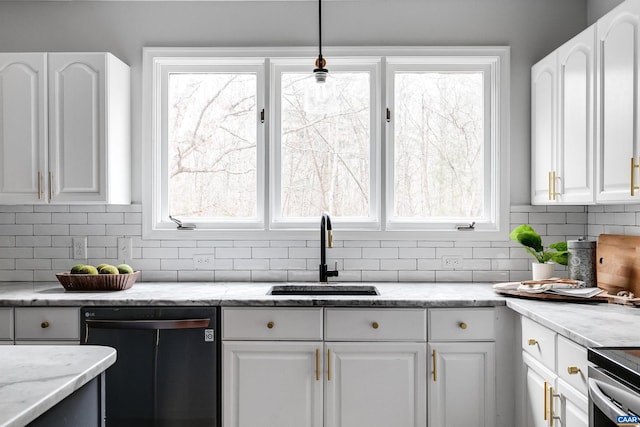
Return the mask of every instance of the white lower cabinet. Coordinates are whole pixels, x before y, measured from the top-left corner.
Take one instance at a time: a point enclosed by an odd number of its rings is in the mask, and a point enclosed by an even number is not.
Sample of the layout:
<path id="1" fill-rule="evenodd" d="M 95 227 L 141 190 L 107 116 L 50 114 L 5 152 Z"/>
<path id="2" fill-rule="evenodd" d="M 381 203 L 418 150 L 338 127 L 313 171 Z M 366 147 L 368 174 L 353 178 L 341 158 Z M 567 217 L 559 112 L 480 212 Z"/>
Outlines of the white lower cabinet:
<path id="1" fill-rule="evenodd" d="M 467 426 L 490 427 L 495 426 L 495 344 L 491 342 L 443 342 L 437 343 L 429 342 L 429 351 L 431 358 L 429 369 L 430 374 L 429 385 L 429 414 L 430 426 L 447 427 Z"/>
<path id="2" fill-rule="evenodd" d="M 413 427 L 426 426 L 426 356 L 424 343 L 386 343 L 364 342 L 357 343 L 335 342 L 325 342 L 327 365 L 327 370 L 325 378 L 325 407 L 326 415 L 325 426 L 356 427 Z"/>
<path id="3" fill-rule="evenodd" d="M 522 318 L 522 337 L 524 380 L 524 420 L 526 427 L 584 427 L 588 426 L 587 367 L 587 352 L 585 348 L 541 325 L 527 318 Z"/>
<path id="4" fill-rule="evenodd" d="M 14 321 L 13 308 L 0 308 L 0 345 L 10 345 L 14 343 Z"/>
<path id="5" fill-rule="evenodd" d="M 322 342 L 223 342 L 223 349 L 223 385 L 223 404 L 224 426 L 247 427 L 322 427 L 323 419 Z"/>
<path id="6" fill-rule="evenodd" d="M 393 309 L 285 308 L 223 308 L 222 323 L 223 347 L 223 427 L 427 427 L 426 365 L 426 309 Z M 283 310 L 288 310 L 289 316 L 283 316 Z"/>
<path id="7" fill-rule="evenodd" d="M 79 328 L 80 320 L 80 309 L 73 307 L 15 307 L 15 344 L 43 345 L 49 345 L 53 344 L 60 345 L 70 345 L 79 344 L 80 340 L 80 332 Z"/>

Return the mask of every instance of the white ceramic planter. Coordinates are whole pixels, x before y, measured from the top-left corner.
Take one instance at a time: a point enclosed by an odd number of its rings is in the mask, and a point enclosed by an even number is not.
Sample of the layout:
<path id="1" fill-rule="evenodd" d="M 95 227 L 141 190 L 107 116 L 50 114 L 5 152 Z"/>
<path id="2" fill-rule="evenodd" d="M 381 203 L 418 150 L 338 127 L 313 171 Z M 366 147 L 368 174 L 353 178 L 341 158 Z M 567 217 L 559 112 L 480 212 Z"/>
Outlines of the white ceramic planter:
<path id="1" fill-rule="evenodd" d="M 555 268 L 555 264 L 551 263 L 541 263 L 534 262 L 532 265 L 532 280 L 542 280 L 551 278 L 554 274 Z"/>

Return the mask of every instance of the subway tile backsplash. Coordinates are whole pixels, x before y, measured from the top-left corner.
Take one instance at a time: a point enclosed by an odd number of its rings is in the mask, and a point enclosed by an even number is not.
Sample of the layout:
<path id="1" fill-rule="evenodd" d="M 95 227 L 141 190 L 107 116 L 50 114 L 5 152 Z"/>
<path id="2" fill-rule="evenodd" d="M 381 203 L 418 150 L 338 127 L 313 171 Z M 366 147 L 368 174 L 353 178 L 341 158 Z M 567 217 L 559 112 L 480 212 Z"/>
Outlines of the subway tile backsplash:
<path id="1" fill-rule="evenodd" d="M 150 240 L 141 238 L 141 205 L 136 204 L 123 206 L 80 206 L 76 205 L 0 206 L 0 281 L 52 281 L 56 272 L 66 271 L 78 262 L 72 258 L 72 237 L 87 237 L 88 263 L 117 262 L 118 237 L 131 237 L 133 241 L 131 265 L 142 271 L 142 281 L 317 281 L 319 254 L 318 240 L 231 241 L 227 240 Z M 508 240 L 471 242 L 412 240 L 336 240 L 334 248 L 328 250 L 328 262 L 331 267 L 336 261 L 340 272 L 339 281 L 427 282 L 438 281 L 513 281 L 529 279 L 532 259 L 522 247 Z M 510 217 L 511 227 L 528 222 L 542 235 L 545 244 L 585 236 L 595 238 L 602 233 L 611 233 L 640 235 L 640 205 L 592 206 L 526 206 L 512 206 Z M 453 268 L 442 265 L 443 256 L 460 257 L 461 263 Z M 208 255 L 207 262 L 195 263 L 195 255 Z M 559 276 L 567 276 L 565 267 L 556 267 Z"/>

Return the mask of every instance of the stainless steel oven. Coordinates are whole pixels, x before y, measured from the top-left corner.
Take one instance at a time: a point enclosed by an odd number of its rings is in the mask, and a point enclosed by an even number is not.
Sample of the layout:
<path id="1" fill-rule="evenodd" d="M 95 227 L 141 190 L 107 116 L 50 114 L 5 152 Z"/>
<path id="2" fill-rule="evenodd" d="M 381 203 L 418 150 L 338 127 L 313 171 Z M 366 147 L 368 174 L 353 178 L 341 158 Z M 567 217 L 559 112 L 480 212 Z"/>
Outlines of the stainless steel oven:
<path id="1" fill-rule="evenodd" d="M 622 425 L 632 426 L 640 425 L 640 348 L 620 348 L 604 347 L 602 348 L 590 348 L 588 352 L 588 360 L 594 364 L 589 367 L 588 375 L 589 387 L 589 427 L 616 427 Z"/>

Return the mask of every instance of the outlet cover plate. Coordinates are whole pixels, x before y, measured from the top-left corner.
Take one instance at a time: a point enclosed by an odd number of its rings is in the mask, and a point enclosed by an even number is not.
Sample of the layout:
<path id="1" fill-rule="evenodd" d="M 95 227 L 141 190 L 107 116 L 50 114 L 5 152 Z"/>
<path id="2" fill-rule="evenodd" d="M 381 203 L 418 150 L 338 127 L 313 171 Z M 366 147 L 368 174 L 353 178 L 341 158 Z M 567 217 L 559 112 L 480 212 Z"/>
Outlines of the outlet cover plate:
<path id="1" fill-rule="evenodd" d="M 442 257 L 442 268 L 445 270 L 452 270 L 461 269 L 462 267 L 462 263 L 463 261 L 461 256 L 450 255 L 446 255 Z"/>

